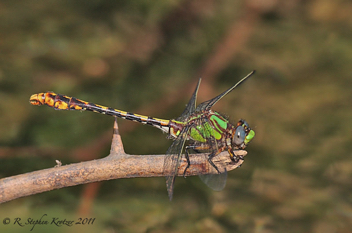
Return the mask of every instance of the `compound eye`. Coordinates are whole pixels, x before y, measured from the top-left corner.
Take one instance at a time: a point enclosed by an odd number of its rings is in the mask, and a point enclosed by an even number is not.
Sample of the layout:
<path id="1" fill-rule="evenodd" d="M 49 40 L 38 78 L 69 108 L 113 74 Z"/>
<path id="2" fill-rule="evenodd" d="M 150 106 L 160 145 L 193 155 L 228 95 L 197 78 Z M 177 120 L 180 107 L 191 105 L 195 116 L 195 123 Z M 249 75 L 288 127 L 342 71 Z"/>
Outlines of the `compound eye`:
<path id="1" fill-rule="evenodd" d="M 244 120 L 243 121 L 243 126 L 246 126 L 244 127 L 249 128 L 249 124 Z"/>
<path id="2" fill-rule="evenodd" d="M 233 140 L 233 141 L 236 145 L 240 145 L 244 142 L 245 138 L 245 130 L 243 126 L 238 126 L 236 129 L 235 134 Z"/>

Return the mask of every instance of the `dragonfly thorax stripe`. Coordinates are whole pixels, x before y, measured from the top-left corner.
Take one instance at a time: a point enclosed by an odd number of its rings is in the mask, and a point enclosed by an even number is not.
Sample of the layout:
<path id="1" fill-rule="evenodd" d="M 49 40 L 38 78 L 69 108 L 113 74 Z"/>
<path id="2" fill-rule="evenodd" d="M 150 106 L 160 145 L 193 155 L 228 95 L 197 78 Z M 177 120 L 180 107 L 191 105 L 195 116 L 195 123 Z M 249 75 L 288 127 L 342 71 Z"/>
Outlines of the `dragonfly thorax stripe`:
<path id="1" fill-rule="evenodd" d="M 212 123 L 216 128 L 219 133 L 223 132 L 227 129 L 228 125 L 228 121 L 226 120 L 217 113 L 214 113 L 217 115 L 212 115 L 211 114 L 210 119 Z"/>

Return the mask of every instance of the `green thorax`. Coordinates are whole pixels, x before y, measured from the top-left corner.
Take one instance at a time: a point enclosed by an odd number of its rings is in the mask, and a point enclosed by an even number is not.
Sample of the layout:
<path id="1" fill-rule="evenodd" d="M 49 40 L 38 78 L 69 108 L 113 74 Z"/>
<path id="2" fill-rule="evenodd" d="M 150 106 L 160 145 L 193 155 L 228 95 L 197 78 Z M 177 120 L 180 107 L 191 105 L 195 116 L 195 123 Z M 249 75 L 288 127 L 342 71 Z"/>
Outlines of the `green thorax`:
<path id="1" fill-rule="evenodd" d="M 190 126 L 190 130 L 188 132 L 188 139 L 191 139 L 195 141 L 201 142 L 205 142 L 208 140 L 206 139 L 215 138 L 216 140 L 220 140 L 228 128 L 229 124 L 228 120 L 226 119 L 218 113 L 210 110 L 210 111 L 199 113 L 192 114 L 185 122 L 174 121 L 172 122 L 178 125 L 177 130 L 175 126 L 174 129 L 170 131 L 171 136 L 177 137 L 179 134 L 181 129 L 186 126 Z"/>

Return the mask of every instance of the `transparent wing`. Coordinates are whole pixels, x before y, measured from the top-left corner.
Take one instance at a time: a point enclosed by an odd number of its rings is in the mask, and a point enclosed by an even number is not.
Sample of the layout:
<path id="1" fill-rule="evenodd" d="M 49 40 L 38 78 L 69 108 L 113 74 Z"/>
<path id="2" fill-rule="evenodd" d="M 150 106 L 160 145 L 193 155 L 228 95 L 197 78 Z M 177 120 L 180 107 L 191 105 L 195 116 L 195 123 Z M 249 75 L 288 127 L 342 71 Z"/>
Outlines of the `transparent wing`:
<path id="1" fill-rule="evenodd" d="M 200 121 L 199 124 L 203 125 L 204 134 L 209 136 L 207 139 L 206 145 L 203 145 L 203 147 L 208 149 L 203 150 L 205 151 L 203 152 L 208 152 L 206 156 L 204 156 L 205 163 L 208 168 L 212 170 L 216 171 L 214 167 L 210 164 L 208 160 L 209 156 L 215 155 L 214 156 L 212 160 L 215 165 L 219 171 L 221 173 L 207 174 L 203 174 L 199 175 L 200 178 L 207 186 L 216 191 L 221 191 L 226 185 L 227 176 L 226 165 L 223 161 L 219 161 L 217 157 L 218 152 L 219 150 L 216 139 L 214 138 L 213 133 L 214 132 L 210 122 L 207 118 L 203 117 Z M 210 127 L 205 127 L 207 125 Z M 200 152 L 202 152 L 201 149 Z"/>
<path id="2" fill-rule="evenodd" d="M 175 178 L 178 172 L 178 169 L 181 158 L 182 153 L 185 143 L 187 139 L 188 132 L 190 127 L 189 126 L 185 126 L 181 131 L 179 135 L 168 149 L 166 153 L 166 156 L 164 161 L 163 174 L 164 174 L 166 178 L 166 182 L 169 199 L 172 200 L 173 194 L 173 190 L 174 186 Z"/>
<path id="3" fill-rule="evenodd" d="M 243 78 L 233 86 L 224 92 L 217 96 L 211 99 L 200 104 L 199 105 L 196 110 L 197 111 L 208 110 L 214 105 L 222 98 L 229 93 L 238 86 L 242 83 L 248 78 L 256 72 L 254 71 L 253 71 L 247 75 Z"/>
<path id="4" fill-rule="evenodd" d="M 191 114 L 195 112 L 196 106 L 196 102 L 198 90 L 200 85 L 201 79 L 199 79 L 198 83 L 195 89 L 194 93 L 193 93 L 191 98 L 186 106 L 185 110 L 183 112 L 176 120 L 179 121 L 183 121 L 188 118 Z"/>
<path id="5" fill-rule="evenodd" d="M 209 187 L 215 191 L 220 191 L 224 189 L 226 185 L 227 177 L 227 173 L 226 171 L 219 174 L 213 174 L 203 175 L 199 175 L 199 176 L 203 183 L 204 183 Z"/>

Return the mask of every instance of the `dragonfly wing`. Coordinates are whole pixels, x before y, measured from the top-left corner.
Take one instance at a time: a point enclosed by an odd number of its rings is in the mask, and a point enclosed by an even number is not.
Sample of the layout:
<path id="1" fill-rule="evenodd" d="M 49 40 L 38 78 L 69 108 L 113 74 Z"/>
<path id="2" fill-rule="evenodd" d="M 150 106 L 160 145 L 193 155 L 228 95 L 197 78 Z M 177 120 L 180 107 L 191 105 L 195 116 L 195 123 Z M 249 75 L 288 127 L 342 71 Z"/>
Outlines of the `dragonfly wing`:
<path id="1" fill-rule="evenodd" d="M 229 93 L 238 86 L 242 83 L 248 78 L 256 72 L 254 71 L 248 74 L 248 75 L 243 78 L 233 86 L 224 92 L 217 96 L 209 100 L 202 103 L 197 107 L 196 111 L 208 110 L 214 105 L 222 98 Z"/>
<path id="2" fill-rule="evenodd" d="M 219 191 L 223 190 L 226 185 L 227 176 L 227 172 L 226 171 L 219 174 L 215 174 L 199 175 L 200 179 L 209 187 L 215 191 Z"/>
<path id="3" fill-rule="evenodd" d="M 166 156 L 164 161 L 163 174 L 165 175 L 168 194 L 170 201 L 172 200 L 173 194 L 174 184 L 181 158 L 183 148 L 187 139 L 188 131 L 190 127 L 189 126 L 185 126 L 181 131 L 179 135 L 168 149 L 166 153 Z"/>
<path id="4" fill-rule="evenodd" d="M 215 130 L 211 127 L 203 127 L 204 133 L 204 134 L 209 136 L 206 143 L 209 149 L 208 150 L 209 153 L 204 157 L 204 160 L 206 160 L 206 164 L 209 168 L 209 170 L 214 170 L 215 168 L 209 163 L 208 159 L 210 155 L 215 154 L 215 155 L 212 159 L 212 161 L 215 165 L 219 171 L 221 173 L 209 174 L 203 174 L 199 175 L 200 178 L 207 186 L 216 191 L 221 191 L 226 185 L 227 175 L 226 166 L 223 161 L 219 161 L 216 156 L 219 150 L 217 142 L 213 135 L 214 135 L 213 130 Z M 201 125 L 211 125 L 209 119 L 207 118 L 202 118 L 200 122 Z"/>
<path id="5" fill-rule="evenodd" d="M 191 98 L 186 106 L 186 107 L 182 114 L 175 120 L 180 121 L 184 121 L 189 116 L 193 113 L 195 112 L 196 106 L 196 102 L 198 90 L 200 85 L 201 79 L 199 79 L 198 83 L 195 89 L 194 93 L 193 93 Z"/>
<path id="6" fill-rule="evenodd" d="M 227 179 L 227 173 L 226 166 L 223 162 L 217 161 L 216 160 L 216 156 L 213 160 L 214 164 L 216 165 L 220 172 L 221 173 L 213 174 L 203 174 L 199 175 L 199 177 L 203 183 L 204 183 L 210 188 L 215 191 L 220 191 L 224 189 L 226 185 Z M 206 162 L 207 166 L 213 167 L 212 166 L 208 161 Z"/>

